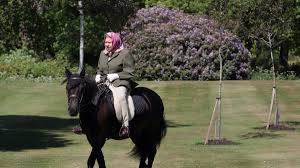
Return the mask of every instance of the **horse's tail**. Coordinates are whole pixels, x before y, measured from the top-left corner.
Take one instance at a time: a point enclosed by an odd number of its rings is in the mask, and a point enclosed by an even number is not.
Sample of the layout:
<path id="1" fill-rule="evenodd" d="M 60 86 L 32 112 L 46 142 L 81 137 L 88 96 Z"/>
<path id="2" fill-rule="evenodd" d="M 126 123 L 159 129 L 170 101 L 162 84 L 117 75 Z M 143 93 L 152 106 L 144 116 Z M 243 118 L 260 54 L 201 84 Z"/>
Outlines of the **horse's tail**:
<path id="1" fill-rule="evenodd" d="M 141 87 L 136 88 L 142 95 L 146 101 L 149 106 L 149 111 L 152 119 L 151 126 L 150 124 L 151 128 L 155 127 L 157 131 L 153 136 L 154 137 L 146 137 L 153 140 L 152 144 L 157 148 L 160 146 L 162 139 L 166 136 L 167 130 L 167 125 L 164 114 L 164 107 L 163 102 L 159 95 L 155 92 L 154 91 L 147 88 Z M 141 154 L 145 152 L 145 149 L 141 147 L 137 146 L 135 146 L 130 153 L 131 153 L 131 156 L 141 156 Z"/>
<path id="2" fill-rule="evenodd" d="M 156 146 L 159 146 L 161 142 L 162 139 L 166 136 L 167 130 L 167 125 L 166 121 L 164 117 L 164 115 L 163 115 L 160 121 L 160 137 L 158 139 L 156 144 L 158 145 Z"/>
<path id="3" fill-rule="evenodd" d="M 156 138 L 156 142 L 155 143 L 157 149 L 160 145 L 162 140 L 166 135 L 167 131 L 167 125 L 166 121 L 163 115 L 163 117 L 160 121 L 160 136 L 157 136 Z M 135 157 L 141 157 L 143 152 L 145 152 L 142 148 L 137 146 L 136 144 L 130 152 L 130 156 Z"/>
<path id="4" fill-rule="evenodd" d="M 150 115 L 154 116 L 155 120 L 154 118 L 155 125 L 159 125 L 159 130 L 160 130 L 158 134 L 156 134 L 155 140 L 156 140 L 155 144 L 156 144 L 158 148 L 160 144 L 162 139 L 166 136 L 167 130 L 167 125 L 164 114 L 164 106 L 163 102 L 161 98 L 157 93 L 152 90 L 147 88 L 143 88 L 145 95 L 146 96 L 144 96 L 150 108 L 151 109 L 149 109 L 151 113 Z"/>

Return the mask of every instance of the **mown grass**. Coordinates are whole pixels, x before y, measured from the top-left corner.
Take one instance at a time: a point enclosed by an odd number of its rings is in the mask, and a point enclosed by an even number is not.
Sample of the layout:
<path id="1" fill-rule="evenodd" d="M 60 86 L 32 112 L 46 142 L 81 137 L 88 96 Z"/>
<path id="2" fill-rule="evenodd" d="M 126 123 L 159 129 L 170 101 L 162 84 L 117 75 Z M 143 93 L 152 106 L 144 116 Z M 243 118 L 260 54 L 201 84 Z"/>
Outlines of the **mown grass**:
<path id="1" fill-rule="evenodd" d="M 269 106 L 271 99 L 272 81 L 225 81 L 223 86 L 222 103 L 222 137 L 234 142 L 234 145 L 203 145 L 204 139 L 218 92 L 218 81 L 203 82 L 196 81 L 150 82 L 140 82 L 141 86 L 145 86 L 153 89 L 160 94 L 165 104 L 166 118 L 169 122 L 168 132 L 166 137 L 163 141 L 157 155 L 154 166 L 158 168 L 258 168 L 297 168 L 300 164 L 299 156 L 300 152 L 299 140 L 300 136 L 300 107 L 299 100 L 300 81 L 278 81 L 279 106 L 281 113 L 281 120 L 296 129 L 292 131 L 266 131 L 258 128 L 265 126 Z M 67 111 L 65 90 L 63 86 L 58 83 L 36 83 L 25 81 L 10 82 L 6 81 L 0 81 L 0 168 L 12 168 L 19 167 L 23 168 L 36 167 L 67 168 L 86 167 L 86 161 L 89 154 L 90 148 L 84 136 L 74 135 L 70 130 L 77 124 L 77 119 L 69 117 Z M 138 161 L 129 157 L 128 153 L 133 146 L 130 140 L 119 141 L 108 140 L 103 149 L 107 167 L 112 168 L 120 167 L 127 168 L 138 167 Z"/>

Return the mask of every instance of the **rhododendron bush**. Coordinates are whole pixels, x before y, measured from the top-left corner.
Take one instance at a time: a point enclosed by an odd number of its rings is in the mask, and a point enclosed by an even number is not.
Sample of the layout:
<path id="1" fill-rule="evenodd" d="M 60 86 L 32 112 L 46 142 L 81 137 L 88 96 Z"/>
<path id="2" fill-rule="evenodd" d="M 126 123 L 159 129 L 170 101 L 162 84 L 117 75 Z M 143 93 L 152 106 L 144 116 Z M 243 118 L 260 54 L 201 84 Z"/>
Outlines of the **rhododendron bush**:
<path id="1" fill-rule="evenodd" d="M 159 7 L 153 7 L 139 10 L 134 17 L 129 20 L 127 25 L 122 32 L 126 46 L 131 49 L 132 54 L 136 59 L 136 75 L 138 79 L 161 80 L 174 80 L 178 79 L 185 80 L 210 80 L 219 79 L 219 71 L 220 67 L 219 56 L 219 50 L 221 46 L 221 55 L 223 59 L 223 79 L 248 79 L 250 76 L 250 68 L 249 66 L 250 56 L 249 52 L 238 38 L 229 32 L 225 31 L 221 31 L 218 25 L 209 19 L 195 15 L 186 14 L 180 11 Z"/>

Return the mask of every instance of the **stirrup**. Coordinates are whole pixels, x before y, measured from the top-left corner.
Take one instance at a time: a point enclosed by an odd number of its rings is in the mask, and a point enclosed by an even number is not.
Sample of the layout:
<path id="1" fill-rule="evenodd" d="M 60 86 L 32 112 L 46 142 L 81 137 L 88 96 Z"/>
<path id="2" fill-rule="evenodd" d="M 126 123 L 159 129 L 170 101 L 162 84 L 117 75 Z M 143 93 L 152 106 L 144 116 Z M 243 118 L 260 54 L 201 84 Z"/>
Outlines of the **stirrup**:
<path id="1" fill-rule="evenodd" d="M 74 133 L 78 135 L 82 134 L 83 133 L 81 128 L 79 127 L 75 127 L 74 129 L 73 127 L 73 131 L 72 129 L 73 133 Z"/>
<path id="2" fill-rule="evenodd" d="M 119 135 L 120 137 L 124 138 L 128 138 L 130 135 L 130 130 L 128 126 L 123 126 L 120 128 Z"/>

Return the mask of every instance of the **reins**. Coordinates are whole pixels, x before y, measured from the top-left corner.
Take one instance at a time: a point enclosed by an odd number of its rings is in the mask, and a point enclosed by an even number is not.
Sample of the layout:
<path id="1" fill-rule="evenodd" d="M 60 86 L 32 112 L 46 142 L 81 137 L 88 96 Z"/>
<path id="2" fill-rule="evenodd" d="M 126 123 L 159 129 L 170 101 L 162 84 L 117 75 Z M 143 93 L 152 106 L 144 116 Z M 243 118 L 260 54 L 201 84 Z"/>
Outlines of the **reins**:
<path id="1" fill-rule="evenodd" d="M 85 103 L 83 101 L 84 94 L 87 92 L 86 87 L 85 85 L 80 92 L 80 95 L 72 94 L 69 95 L 68 99 L 74 98 L 78 100 L 78 112 L 84 111 L 85 108 L 89 106 L 93 102 L 89 102 Z M 110 90 L 108 87 L 106 82 L 102 82 L 97 84 L 98 93 L 99 91 L 102 98 L 103 95 L 106 98 Z M 78 82 L 80 81 L 80 83 L 73 86 L 74 87 L 80 87 L 81 83 L 82 85 L 84 81 L 85 80 L 80 77 L 74 76 L 76 77 L 71 77 L 68 79 L 66 80 L 71 81 L 72 81 L 76 82 L 75 80 L 80 80 Z M 85 104 L 82 104 L 83 102 Z"/>

